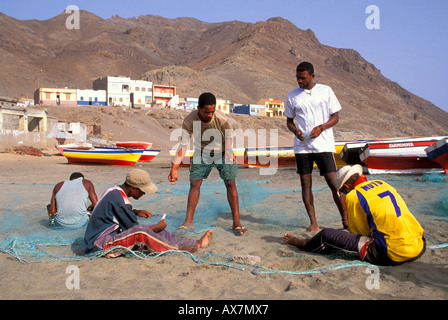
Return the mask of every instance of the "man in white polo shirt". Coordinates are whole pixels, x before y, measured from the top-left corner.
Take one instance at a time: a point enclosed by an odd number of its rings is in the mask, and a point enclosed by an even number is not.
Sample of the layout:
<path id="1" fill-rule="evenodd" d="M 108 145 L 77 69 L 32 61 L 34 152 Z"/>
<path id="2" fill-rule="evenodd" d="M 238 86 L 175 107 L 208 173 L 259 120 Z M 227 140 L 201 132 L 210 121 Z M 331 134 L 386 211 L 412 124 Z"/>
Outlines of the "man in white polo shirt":
<path id="1" fill-rule="evenodd" d="M 287 128 L 295 134 L 294 145 L 294 151 L 296 158 L 297 172 L 300 176 L 302 192 L 302 198 L 311 223 L 306 231 L 312 231 L 320 229 L 316 220 L 312 189 L 312 178 L 313 162 L 317 165 L 320 171 L 320 175 L 324 177 L 330 189 L 341 216 L 344 228 L 348 227 L 345 209 L 338 196 L 333 180 L 335 174 L 337 170 L 334 158 L 335 144 L 332 127 L 338 123 L 341 106 L 333 91 L 329 86 L 314 83 L 314 66 L 308 62 L 302 62 L 297 66 L 296 75 L 299 86 L 288 94 L 285 107 L 285 114 L 287 118 Z"/>

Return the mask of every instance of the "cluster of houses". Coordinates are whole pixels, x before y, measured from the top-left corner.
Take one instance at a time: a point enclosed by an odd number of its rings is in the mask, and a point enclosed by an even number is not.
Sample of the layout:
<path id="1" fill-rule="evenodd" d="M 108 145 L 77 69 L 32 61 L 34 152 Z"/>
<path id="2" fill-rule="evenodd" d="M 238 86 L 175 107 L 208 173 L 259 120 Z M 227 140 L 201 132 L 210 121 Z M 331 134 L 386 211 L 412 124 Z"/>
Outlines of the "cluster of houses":
<path id="1" fill-rule="evenodd" d="M 93 81 L 93 89 L 47 88 L 38 88 L 34 93 L 34 105 L 76 105 L 119 106 L 137 108 L 164 107 L 176 109 L 197 109 L 198 98 L 180 98 L 176 93 L 176 87 L 171 85 L 156 85 L 149 81 L 139 80 L 133 80 L 128 77 L 117 77 L 107 76 Z M 280 117 L 284 116 L 284 104 L 282 101 L 270 99 L 261 99 L 255 104 L 239 104 L 231 103 L 229 100 L 217 99 L 217 109 L 225 113 L 235 113 L 259 116 Z"/>
<path id="2" fill-rule="evenodd" d="M 71 142 L 85 142 L 86 138 L 89 133 L 94 134 L 98 128 L 95 124 L 75 123 L 67 123 L 59 121 L 57 118 L 49 117 L 46 111 L 33 108 L 28 108 L 21 106 L 15 101 L 11 101 L 7 103 L 3 100 L 4 104 L 0 104 L 0 152 L 8 149 L 14 146 L 19 146 L 23 145 L 38 148 L 46 148 L 56 139 L 58 143 Z"/>
<path id="3" fill-rule="evenodd" d="M 32 105 L 97 106 L 118 106 L 136 108 L 152 108 L 156 107 L 191 110 L 196 109 L 198 104 L 198 98 L 180 98 L 176 93 L 176 87 L 171 85 L 156 85 L 151 82 L 142 80 L 133 80 L 127 77 L 114 77 L 108 76 L 94 80 L 92 89 L 46 88 L 38 88 L 34 93 L 34 101 L 21 101 L 0 97 L 0 149 L 13 145 L 22 144 L 38 147 L 46 147 L 48 139 L 54 138 L 60 142 L 65 141 L 79 142 L 85 140 L 86 134 L 97 129 L 94 124 L 71 123 L 62 123 L 55 119 L 48 117 L 46 111 L 33 108 L 25 108 Z M 261 99 L 255 104 L 233 104 L 229 100 L 217 99 L 217 109 L 226 114 L 235 113 L 257 116 L 278 117 L 284 117 L 284 103 L 278 100 L 268 99 Z"/>

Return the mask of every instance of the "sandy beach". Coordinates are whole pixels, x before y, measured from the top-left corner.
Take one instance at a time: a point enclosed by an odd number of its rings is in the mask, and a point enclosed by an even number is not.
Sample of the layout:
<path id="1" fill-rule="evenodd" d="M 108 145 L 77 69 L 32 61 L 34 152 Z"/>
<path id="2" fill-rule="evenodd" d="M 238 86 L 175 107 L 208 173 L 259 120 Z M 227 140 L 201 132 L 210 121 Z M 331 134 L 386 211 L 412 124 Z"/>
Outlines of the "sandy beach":
<path id="1" fill-rule="evenodd" d="M 420 260 L 395 267 L 381 267 L 374 270 L 345 254 L 320 255 L 303 252 L 282 242 L 282 235 L 286 232 L 296 235 L 312 236 L 304 230 L 309 224 L 301 199 L 299 178 L 293 168 L 279 168 L 274 175 L 260 175 L 259 169 L 241 168 L 237 180 L 240 199 L 242 224 L 248 228 L 249 233 L 240 237 L 232 234 L 230 210 L 225 199 L 225 189 L 215 169 L 204 183 L 195 221 L 197 232 L 184 235 L 198 240 L 205 229 L 213 229 L 215 235 L 209 246 L 191 256 L 184 254 L 171 254 L 148 258 L 124 256 L 113 259 L 101 257 L 93 259 L 23 263 L 7 253 L 0 253 L 0 299 L 25 300 L 69 299 L 132 300 L 140 299 L 157 300 L 342 300 L 446 300 L 448 296 L 448 247 L 434 247 L 448 242 L 448 211 L 446 207 L 439 208 L 442 194 L 448 187 L 446 182 L 417 181 L 415 176 L 381 176 L 397 188 L 424 229 L 429 248 Z M 66 238 L 72 240 L 83 236 L 83 230 L 67 233 L 52 230 L 48 227 L 45 207 L 49 203 L 52 188 L 57 182 L 67 179 L 72 172 L 79 171 L 94 183 L 98 196 L 111 185 L 122 182 L 130 167 L 68 165 L 66 159 L 52 151 L 49 157 L 36 157 L 25 155 L 0 154 L 2 173 L 0 177 L 0 215 L 2 240 L 7 236 L 27 237 L 39 233 Z M 167 214 L 168 230 L 173 231 L 183 222 L 188 186 L 188 168 L 180 168 L 178 183 L 172 185 L 167 180 L 171 161 L 165 156 L 161 156 L 148 163 L 142 163 L 137 166 L 148 171 L 159 190 L 155 195 L 147 195 L 133 204 L 135 208 L 149 210 L 154 216 L 148 223 L 156 223 L 163 214 Z M 320 227 L 341 228 L 339 215 L 323 179 L 315 172 L 313 189 Z M 261 258 L 256 271 L 252 265 L 226 266 L 223 256 L 251 255 Z M 79 272 L 79 288 L 68 288 L 68 266 L 75 266 Z M 76 257 L 80 252 L 76 245 L 58 248 L 60 256 Z M 200 261 L 210 255 L 221 260 L 216 264 Z M 377 272 L 378 278 L 372 280 L 372 272 Z"/>

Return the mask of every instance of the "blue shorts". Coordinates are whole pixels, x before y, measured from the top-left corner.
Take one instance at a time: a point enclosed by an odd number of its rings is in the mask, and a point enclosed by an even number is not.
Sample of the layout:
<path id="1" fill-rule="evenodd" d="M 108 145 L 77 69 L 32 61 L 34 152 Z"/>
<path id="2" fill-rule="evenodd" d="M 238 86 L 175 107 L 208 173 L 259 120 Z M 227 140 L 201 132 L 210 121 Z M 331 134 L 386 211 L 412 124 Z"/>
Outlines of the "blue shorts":
<path id="1" fill-rule="evenodd" d="M 206 179 L 209 175 L 213 167 L 216 167 L 218 171 L 221 178 L 225 181 L 229 181 L 235 179 L 237 175 L 237 163 L 230 163 L 225 161 L 225 155 L 223 152 L 218 159 L 214 161 L 209 158 L 204 157 L 197 157 L 193 156 L 190 166 L 190 181 L 201 180 Z M 200 163 L 198 163 L 200 159 Z"/>

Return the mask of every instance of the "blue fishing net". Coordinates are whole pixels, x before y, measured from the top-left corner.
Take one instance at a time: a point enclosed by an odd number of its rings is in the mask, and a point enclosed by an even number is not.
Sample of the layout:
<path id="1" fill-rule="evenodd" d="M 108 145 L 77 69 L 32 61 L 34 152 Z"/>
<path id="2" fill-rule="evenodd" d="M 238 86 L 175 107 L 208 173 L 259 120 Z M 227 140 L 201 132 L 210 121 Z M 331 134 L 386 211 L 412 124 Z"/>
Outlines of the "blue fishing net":
<path id="1" fill-rule="evenodd" d="M 49 202 L 53 185 L 32 183 L 28 184 L 14 184 L 2 182 L 0 186 L 0 251 L 10 255 L 24 263 L 30 263 L 54 261 L 75 261 L 98 258 L 108 253 L 103 251 L 88 255 L 83 254 L 82 245 L 85 229 L 74 229 L 56 228 L 49 224 L 46 207 Z M 307 226 L 309 221 L 301 199 L 300 184 L 297 176 L 297 189 L 284 186 L 280 183 L 273 183 L 272 178 L 252 180 L 243 178 L 252 175 L 248 171 L 237 183 L 240 207 L 240 217 L 242 221 L 249 222 L 259 231 L 269 231 L 280 235 L 286 230 L 292 230 L 300 226 Z M 423 216 L 434 217 L 448 223 L 448 185 L 445 174 L 422 175 L 424 176 L 406 175 L 368 176 L 368 180 L 379 179 L 387 181 L 403 194 L 409 207 L 418 220 Z M 138 201 L 133 201 L 134 208 L 149 210 L 153 215 L 152 219 L 139 218 L 141 224 L 155 224 L 165 213 L 169 231 L 174 232 L 184 222 L 188 192 L 190 187 L 188 182 L 175 184 L 158 184 L 159 190 L 156 194 L 146 196 Z M 219 180 L 204 180 L 201 190 L 201 196 L 196 210 L 194 222 L 195 228 L 193 232 L 200 233 L 226 225 L 230 230 L 231 224 L 231 215 L 224 182 Z M 128 256 L 142 258 L 155 257 L 171 254 L 185 254 L 198 263 L 206 263 L 248 270 L 248 267 L 235 262 L 226 254 L 216 254 L 204 253 L 196 256 L 186 252 L 146 253 L 134 252 L 124 248 L 116 248 L 122 250 Z M 314 183 L 313 192 L 318 200 L 332 201 L 330 192 L 325 183 Z M 263 273 L 288 272 L 284 270 L 273 270 L 259 266 L 250 266 L 250 270 Z M 426 236 L 433 248 L 446 247 L 446 242 L 431 238 L 431 234 Z M 329 266 L 326 270 L 362 265 L 358 260 L 344 264 Z M 98 195 L 112 184 L 95 185 Z M 325 216 L 335 217 L 333 213 L 318 218 L 325 224 Z M 319 268 L 308 272 L 322 272 L 323 268 Z M 291 273 L 304 274 L 304 272 L 291 271 Z"/>
<path id="2" fill-rule="evenodd" d="M 69 229 L 50 225 L 46 207 L 49 202 L 53 185 L 33 183 L 0 183 L 1 192 L 0 199 L 0 250 L 13 256 L 24 263 L 52 261 L 73 261 L 92 258 L 92 255 L 85 255 L 82 250 L 83 244 L 84 228 L 78 229 Z M 299 191 L 272 185 L 271 179 L 257 180 L 239 179 L 237 183 L 241 220 L 255 223 L 260 229 L 271 230 L 277 227 L 279 235 L 285 228 L 292 229 L 301 223 L 306 224 L 308 219 L 302 205 L 298 205 Z M 153 215 L 152 219 L 138 218 L 141 224 L 154 224 L 166 213 L 167 230 L 173 232 L 185 221 L 187 199 L 190 186 L 188 182 L 172 184 L 158 184 L 159 189 L 156 194 L 146 196 L 138 201 L 132 200 L 134 208 L 149 210 Z M 208 230 L 224 225 L 231 229 L 231 214 L 224 181 L 219 180 L 204 180 L 201 190 L 200 200 L 196 209 L 194 223 L 195 229 L 190 232 L 201 234 Z M 112 185 L 107 184 L 95 185 L 98 195 Z M 313 192 L 320 192 L 327 187 L 318 187 Z M 104 252 L 99 252 L 94 257 L 104 255 Z"/>

